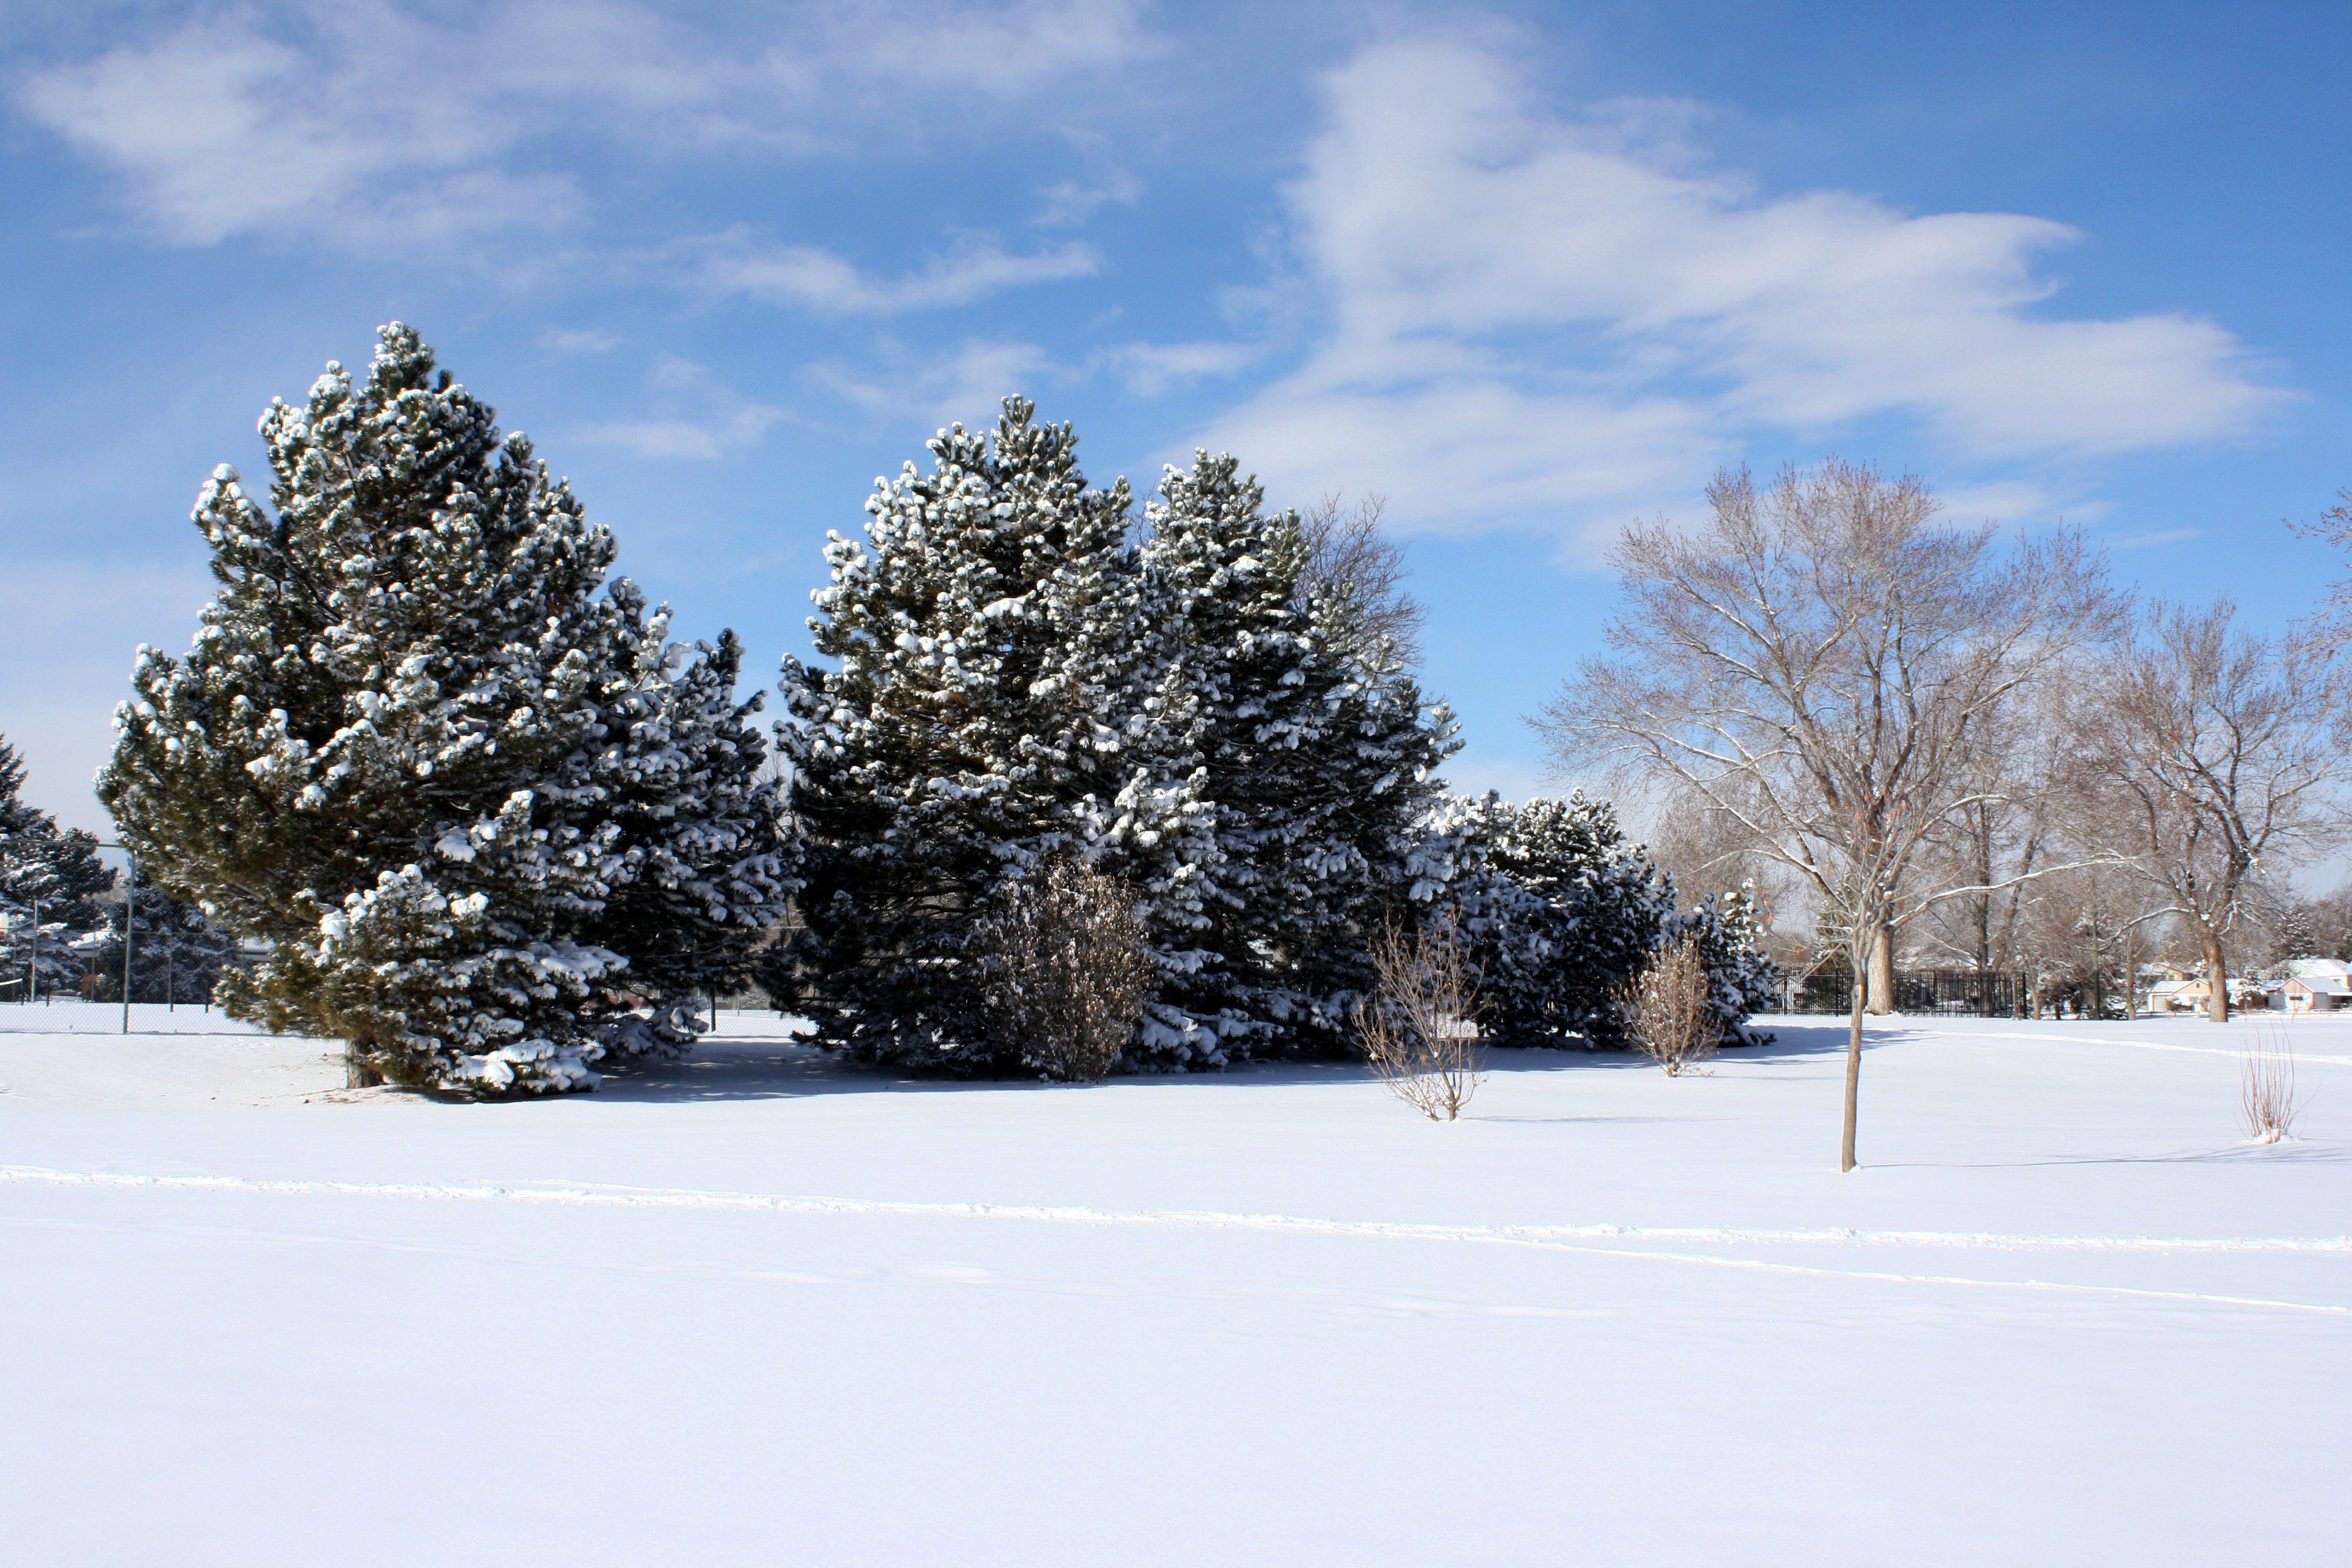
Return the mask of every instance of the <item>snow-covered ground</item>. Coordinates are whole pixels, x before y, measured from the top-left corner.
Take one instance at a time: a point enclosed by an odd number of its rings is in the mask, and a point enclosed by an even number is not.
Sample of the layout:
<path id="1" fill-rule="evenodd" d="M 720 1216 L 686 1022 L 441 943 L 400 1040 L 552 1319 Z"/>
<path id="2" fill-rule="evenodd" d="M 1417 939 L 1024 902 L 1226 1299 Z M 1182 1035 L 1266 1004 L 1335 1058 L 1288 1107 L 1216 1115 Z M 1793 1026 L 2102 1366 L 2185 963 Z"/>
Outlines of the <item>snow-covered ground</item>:
<path id="1" fill-rule="evenodd" d="M 2299 1142 L 2249 1146 L 2234 1121 L 2241 1026 L 1893 1020 L 1873 1028 L 1864 1082 L 1864 1171 L 1834 1172 L 1841 1025 L 1780 1019 L 1780 1043 L 1678 1081 L 1620 1058 L 1503 1053 L 1463 1123 L 1421 1121 L 1353 1070 L 1294 1068 L 1071 1088 L 901 1082 L 844 1072 L 788 1042 L 772 1016 L 731 1015 L 698 1059 L 559 1101 L 471 1105 L 346 1090 L 327 1047 L 254 1037 L 205 1014 L 100 1006 L 0 1009 L 0 1560 L 30 1564 L 2189 1564 L 2343 1562 L 2352 1544 L 2352 1022 L 2293 1025 L 2308 1108 Z"/>

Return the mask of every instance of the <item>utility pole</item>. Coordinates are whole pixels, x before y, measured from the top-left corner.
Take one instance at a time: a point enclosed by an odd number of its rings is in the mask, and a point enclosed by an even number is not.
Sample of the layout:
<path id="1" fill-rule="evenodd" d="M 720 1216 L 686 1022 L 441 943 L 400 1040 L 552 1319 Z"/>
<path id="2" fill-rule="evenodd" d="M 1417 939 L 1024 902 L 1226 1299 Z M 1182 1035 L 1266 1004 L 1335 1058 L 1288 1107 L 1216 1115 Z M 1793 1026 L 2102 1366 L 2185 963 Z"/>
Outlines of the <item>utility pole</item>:
<path id="1" fill-rule="evenodd" d="M 123 990 L 121 1032 L 125 1037 L 130 1033 L 132 966 L 135 917 L 136 867 L 135 857 L 126 845 L 99 840 L 98 847 L 114 849 L 125 854 L 126 861 Z"/>
<path id="2" fill-rule="evenodd" d="M 127 872 L 125 892 L 125 943 L 121 1033 L 126 1037 L 129 1032 L 131 995 L 132 959 L 135 922 L 136 859 L 126 850 Z"/>

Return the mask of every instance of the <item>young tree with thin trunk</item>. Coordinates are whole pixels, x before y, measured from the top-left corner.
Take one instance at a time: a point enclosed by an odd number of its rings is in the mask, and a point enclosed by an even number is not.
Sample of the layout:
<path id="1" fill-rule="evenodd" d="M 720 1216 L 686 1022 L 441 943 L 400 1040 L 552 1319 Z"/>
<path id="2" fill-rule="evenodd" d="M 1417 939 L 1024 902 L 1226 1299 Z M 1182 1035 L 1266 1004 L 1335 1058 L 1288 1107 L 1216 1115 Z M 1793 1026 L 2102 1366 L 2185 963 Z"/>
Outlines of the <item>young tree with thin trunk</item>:
<path id="1" fill-rule="evenodd" d="M 2208 1016 L 2227 1021 L 2228 940 L 2240 921 L 2258 868 L 2293 854 L 2315 854 L 2340 841 L 2347 823 L 2340 793 L 2347 781 L 2347 720 L 2331 693 L 2334 661 L 2319 635 L 2303 630 L 2274 639 L 2236 630 L 2233 605 L 2224 600 L 2202 609 L 2162 604 L 2150 606 L 2131 637 L 2113 650 L 2114 688 L 2098 733 L 2100 820 L 2112 847 L 2150 884 L 2195 941 L 2209 974 Z"/>
<path id="2" fill-rule="evenodd" d="M 1606 630 L 1612 654 L 1589 660 L 1537 721 L 1562 765 L 1609 763 L 1654 785 L 1695 790 L 1738 819 L 1759 847 L 1833 909 L 1859 977 L 1901 928 L 1933 906 L 1982 885 L 1938 875 L 1934 848 L 1968 810 L 2008 788 L 1974 766 L 1981 731 L 2076 648 L 2106 632 L 2115 616 L 2102 565 L 2072 533 L 1998 547 L 1991 525 L 1965 530 L 1936 524 L 1937 500 L 1922 482 L 1832 458 L 1813 471 L 1789 470 L 1763 489 L 1744 471 L 1720 473 L 1709 488 L 1710 519 L 1688 534 L 1658 521 L 1629 527 L 1612 553 L 1627 602 Z M 1840 1168 L 1854 1167 L 1864 996 L 1856 986 L 1847 1055 Z M 2000 878 L 1996 887 L 2047 872 L 2045 865 Z"/>

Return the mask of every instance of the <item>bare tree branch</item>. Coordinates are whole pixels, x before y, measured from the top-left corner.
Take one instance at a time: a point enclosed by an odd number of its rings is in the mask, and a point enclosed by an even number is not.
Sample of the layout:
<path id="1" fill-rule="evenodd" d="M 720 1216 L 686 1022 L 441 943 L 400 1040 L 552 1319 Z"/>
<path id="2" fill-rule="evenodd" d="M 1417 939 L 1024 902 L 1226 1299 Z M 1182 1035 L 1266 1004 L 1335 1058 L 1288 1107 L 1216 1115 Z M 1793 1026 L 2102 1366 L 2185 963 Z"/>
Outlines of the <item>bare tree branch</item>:
<path id="1" fill-rule="evenodd" d="M 1687 534 L 1661 521 L 1629 527 L 1612 553 L 1626 602 L 1606 630 L 1611 655 L 1591 659 L 1536 721 L 1562 766 L 1611 766 L 1652 785 L 1695 793 L 1738 824 L 1760 853 L 1789 869 L 1846 923 L 1854 973 L 1879 981 L 1870 1005 L 1889 1007 L 1891 933 L 1958 889 L 1998 890 L 2047 873 L 2049 866 L 2009 867 L 2007 875 L 1946 879 L 1939 854 L 1969 811 L 2017 798 L 1990 738 L 2074 650 L 2108 634 L 2117 613 L 2100 563 L 2076 533 L 2057 533 L 1997 549 L 1994 529 L 1938 526 L 1937 500 L 1921 481 L 1833 459 L 1811 471 L 1788 470 L 1760 491 L 1746 470 L 1720 473 L 1709 488 L 1710 518 Z M 1843 1167 L 1851 1169 L 1864 986 L 1858 984 L 1850 1036 Z"/>

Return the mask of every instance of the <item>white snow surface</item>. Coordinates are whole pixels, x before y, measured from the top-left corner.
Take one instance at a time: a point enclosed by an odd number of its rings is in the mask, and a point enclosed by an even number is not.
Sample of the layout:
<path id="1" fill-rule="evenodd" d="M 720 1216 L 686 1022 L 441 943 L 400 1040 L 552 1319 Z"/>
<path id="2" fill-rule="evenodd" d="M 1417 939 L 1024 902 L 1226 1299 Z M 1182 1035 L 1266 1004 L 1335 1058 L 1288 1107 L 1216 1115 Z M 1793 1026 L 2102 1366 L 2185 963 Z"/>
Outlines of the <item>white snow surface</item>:
<path id="1" fill-rule="evenodd" d="M 0 1558 L 13 1563 L 300 1564 L 2134 1564 L 2344 1561 L 2352 1517 L 2352 1020 L 2292 1023 L 2307 1108 L 2298 1140 L 2257 1147 L 2235 1125 L 2242 1024 L 1874 1021 L 1864 1070 L 1862 1171 L 1834 1171 L 1843 1022 L 1774 1019 L 1780 1041 L 1679 1080 L 1618 1056 L 1499 1052 L 1465 1121 L 1428 1123 L 1347 1068 L 1271 1068 L 1074 1088 L 904 1081 L 849 1072 L 793 1043 L 774 1015 L 729 1014 L 694 1058 L 547 1101 L 472 1103 L 343 1089 L 335 1048 L 155 1007 L 56 1006 L 0 1006 Z"/>

